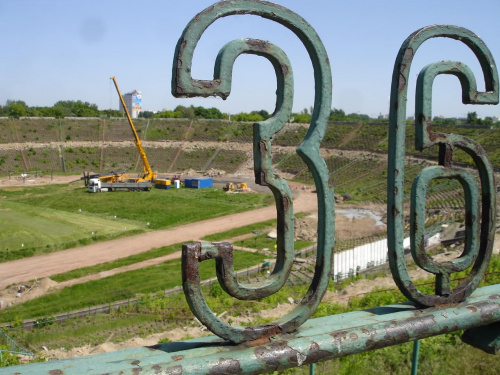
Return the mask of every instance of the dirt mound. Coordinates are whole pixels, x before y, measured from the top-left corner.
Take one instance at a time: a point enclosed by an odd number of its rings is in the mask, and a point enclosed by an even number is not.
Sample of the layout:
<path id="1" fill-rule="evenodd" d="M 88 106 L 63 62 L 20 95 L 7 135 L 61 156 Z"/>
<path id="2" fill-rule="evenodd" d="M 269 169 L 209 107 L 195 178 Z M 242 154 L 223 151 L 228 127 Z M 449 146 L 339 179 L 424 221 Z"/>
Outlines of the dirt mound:
<path id="1" fill-rule="evenodd" d="M 295 240 L 308 241 L 312 242 L 316 242 L 317 238 L 316 228 L 317 226 L 317 216 L 309 216 L 305 218 L 295 218 Z"/>
<path id="2" fill-rule="evenodd" d="M 45 294 L 57 286 L 58 283 L 48 278 L 43 278 L 43 279 L 28 283 L 15 284 L 5 289 L 0 292 L 0 308 L 11 306 L 15 304 L 22 303 L 41 296 Z"/>

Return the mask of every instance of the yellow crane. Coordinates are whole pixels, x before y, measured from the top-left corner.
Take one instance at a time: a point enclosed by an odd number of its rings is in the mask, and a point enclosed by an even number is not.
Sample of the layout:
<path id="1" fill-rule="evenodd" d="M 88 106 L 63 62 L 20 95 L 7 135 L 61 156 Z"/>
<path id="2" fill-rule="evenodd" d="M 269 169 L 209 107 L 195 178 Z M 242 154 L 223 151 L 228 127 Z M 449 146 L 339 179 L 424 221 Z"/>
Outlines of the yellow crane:
<path id="1" fill-rule="evenodd" d="M 124 109 L 128 119 L 128 121 L 133 133 L 136 146 L 139 150 L 140 156 L 144 164 L 143 174 L 139 177 L 132 177 L 127 174 L 128 173 L 112 171 L 107 173 L 96 174 L 84 173 L 83 179 L 87 187 L 89 192 L 94 193 L 104 191 L 126 190 L 135 191 L 150 191 L 153 183 L 157 176 L 156 172 L 153 172 L 148 161 L 144 150 L 126 105 L 119 89 L 115 76 L 111 77 L 113 81 L 119 96 L 122 106 Z"/>
<path id="2" fill-rule="evenodd" d="M 156 178 L 157 174 L 153 172 L 147 159 L 147 157 L 140 140 L 127 107 L 122 96 L 118 85 L 115 76 L 110 77 L 113 81 L 117 91 L 123 108 L 126 114 L 128 121 L 133 133 L 136 145 L 139 151 L 142 160 L 144 164 L 143 174 L 141 177 L 133 178 L 129 177 L 127 182 L 134 182 L 138 183 L 144 181 L 149 181 L 153 182 Z"/>

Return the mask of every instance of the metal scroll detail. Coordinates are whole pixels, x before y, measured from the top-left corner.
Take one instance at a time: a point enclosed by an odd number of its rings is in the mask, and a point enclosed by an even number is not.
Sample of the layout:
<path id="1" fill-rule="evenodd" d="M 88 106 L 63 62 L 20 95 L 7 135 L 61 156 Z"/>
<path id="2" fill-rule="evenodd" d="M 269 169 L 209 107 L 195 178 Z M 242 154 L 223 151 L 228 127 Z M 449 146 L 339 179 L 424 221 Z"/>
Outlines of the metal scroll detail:
<path id="1" fill-rule="evenodd" d="M 231 244 L 225 242 L 208 244 L 196 243 L 183 246 L 182 263 L 183 287 L 189 305 L 196 317 L 218 336 L 236 343 L 254 340 L 280 333 L 292 332 L 309 318 L 316 309 L 327 288 L 333 261 L 334 225 L 334 209 L 333 188 L 330 182 L 326 165 L 319 152 L 319 145 L 324 135 L 331 106 L 331 72 L 326 51 L 320 39 L 312 27 L 302 18 L 286 8 L 267 2 L 252 0 L 233 0 L 216 3 L 194 17 L 187 26 L 178 42 L 173 62 L 172 93 L 177 97 L 211 96 L 228 97 L 231 89 L 232 68 L 235 60 L 240 54 L 254 54 L 267 58 L 274 67 L 277 78 L 277 98 L 275 111 L 270 119 L 254 124 L 254 169 L 256 182 L 270 188 L 275 198 L 278 222 L 277 258 L 275 267 L 269 279 L 257 285 L 248 286 L 238 283 L 233 270 L 233 250 Z M 281 49 L 266 41 L 251 39 L 232 40 L 221 49 L 215 63 L 214 80 L 196 80 L 191 77 L 192 58 L 196 46 L 204 31 L 219 18 L 239 14 L 257 15 L 279 23 L 294 32 L 306 47 L 313 64 L 315 81 L 315 99 L 313 116 L 307 135 L 296 151 L 306 163 L 314 178 L 318 202 L 318 238 L 315 274 L 310 287 L 300 303 L 287 315 L 271 323 L 245 328 L 228 325 L 216 317 L 207 305 L 201 289 L 198 262 L 215 257 L 217 276 L 220 284 L 227 293 L 236 298 L 243 299 L 261 298 L 277 292 L 286 283 L 293 261 L 293 209 L 292 194 L 286 182 L 274 173 L 272 166 L 271 139 L 285 124 L 291 113 L 293 98 L 293 77 L 290 62 Z"/>
<path id="2" fill-rule="evenodd" d="M 467 29 L 448 25 L 435 25 L 423 28 L 410 35 L 400 48 L 393 72 L 391 94 L 388 175 L 388 239 L 390 267 L 397 285 L 407 298 L 423 306 L 435 306 L 463 301 L 476 289 L 486 272 L 491 255 L 494 235 L 495 199 L 493 168 L 482 147 L 472 140 L 460 135 L 437 133 L 432 131 L 431 123 L 432 85 L 435 77 L 440 74 L 454 75 L 459 79 L 462 89 L 462 100 L 464 104 L 497 104 L 499 99 L 498 74 L 494 60 L 489 50 L 481 39 Z M 435 145 L 439 146 L 439 165 L 426 168 L 417 176 L 413 183 L 411 195 L 410 226 L 411 252 L 417 265 L 436 276 L 435 295 L 428 295 L 419 291 L 409 276 L 404 257 L 403 238 L 403 193 L 407 84 L 412 60 L 419 46 L 429 38 L 444 37 L 459 40 L 468 46 L 479 60 L 485 80 L 485 92 L 478 92 L 475 78 L 469 68 L 460 62 L 444 61 L 431 64 L 422 69 L 417 79 L 415 123 L 416 138 L 415 149 L 421 150 Z M 427 186 L 434 179 L 457 179 L 464 188 L 466 236 L 465 248 L 461 256 L 451 261 L 440 263 L 433 261 L 426 253 L 423 239 L 425 223 L 425 203 Z M 469 171 L 453 166 L 453 152 L 456 147 L 471 156 L 477 168 L 480 180 L 480 191 L 474 176 Z M 453 290 L 450 286 L 450 274 L 469 269 L 468 276 Z"/>

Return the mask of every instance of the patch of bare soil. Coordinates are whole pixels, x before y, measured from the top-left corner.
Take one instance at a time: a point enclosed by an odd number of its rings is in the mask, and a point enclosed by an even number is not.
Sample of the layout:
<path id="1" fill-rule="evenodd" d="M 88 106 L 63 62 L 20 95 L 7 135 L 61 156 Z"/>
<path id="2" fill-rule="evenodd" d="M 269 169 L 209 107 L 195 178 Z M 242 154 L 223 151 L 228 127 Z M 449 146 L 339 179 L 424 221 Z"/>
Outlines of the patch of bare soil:
<path id="1" fill-rule="evenodd" d="M 30 300 L 44 295 L 57 286 L 58 283 L 48 278 L 43 278 L 43 279 L 32 282 L 13 285 L 1 291 L 0 292 L 0 308 L 11 306 L 15 304 L 23 303 Z"/>
<path id="2" fill-rule="evenodd" d="M 44 351 L 45 355 L 50 358 L 63 359 L 79 357 L 93 354 L 97 354 L 134 348 L 139 347 L 157 345 L 160 340 L 169 339 L 171 342 L 184 340 L 191 338 L 206 336 L 209 332 L 198 327 L 184 327 L 165 332 L 157 333 L 144 338 L 137 337 L 118 343 L 114 343 L 109 341 L 96 346 L 86 345 L 82 347 L 72 348 L 67 350 L 63 348 L 48 350 Z"/>
<path id="3" fill-rule="evenodd" d="M 53 184 L 59 184 L 75 182 L 80 180 L 81 175 L 72 175 L 66 176 L 52 175 L 29 175 L 24 179 L 19 175 L 11 175 L 10 178 L 6 177 L 0 178 L 0 186 L 4 187 L 13 186 L 31 186 Z"/>
<path id="4" fill-rule="evenodd" d="M 342 304 L 347 305 L 350 299 L 357 296 L 368 293 L 376 289 L 398 289 L 391 274 L 384 277 L 378 277 L 374 279 L 362 279 L 352 283 L 341 291 L 336 293 L 328 291 L 322 301 L 336 302 Z M 458 249 L 433 256 L 433 260 L 437 262 L 442 262 L 451 260 L 459 257 L 462 252 L 462 249 Z M 433 275 L 420 268 L 408 271 L 412 280 L 425 279 Z"/>
<path id="5" fill-rule="evenodd" d="M 51 358 L 62 359 L 73 358 L 92 354 L 96 354 L 146 346 L 156 345 L 161 340 L 168 339 L 173 342 L 210 335 L 213 334 L 200 324 L 199 325 L 177 328 L 172 330 L 151 335 L 144 338 L 134 338 L 118 343 L 111 342 L 112 337 L 106 342 L 96 346 L 86 345 L 82 347 L 74 348 L 67 350 L 63 348 L 44 351 L 45 355 Z M 257 317 L 267 319 L 275 319 L 285 315 L 295 307 L 291 304 L 278 304 L 276 308 L 260 311 L 257 313 L 245 313 L 238 317 L 232 317 L 225 314 L 220 319 L 231 324 L 252 323 Z"/>

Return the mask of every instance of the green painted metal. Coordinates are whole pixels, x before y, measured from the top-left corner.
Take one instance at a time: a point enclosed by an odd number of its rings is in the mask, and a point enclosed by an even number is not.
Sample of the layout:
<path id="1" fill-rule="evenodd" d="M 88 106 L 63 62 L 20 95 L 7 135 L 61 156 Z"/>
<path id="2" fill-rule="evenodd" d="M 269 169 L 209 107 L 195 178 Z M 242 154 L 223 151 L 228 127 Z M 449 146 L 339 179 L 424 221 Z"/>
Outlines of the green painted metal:
<path id="1" fill-rule="evenodd" d="M 462 337 L 463 341 L 468 344 L 484 351 L 490 354 L 495 354 L 495 355 L 500 353 L 500 322 L 497 321 L 496 323 L 490 324 L 483 326 L 472 328 L 466 330 Z"/>
<path id="2" fill-rule="evenodd" d="M 420 340 L 415 340 L 413 343 L 412 362 L 411 375 L 417 375 L 418 371 L 418 363 L 420 344 Z"/>
<path id="3" fill-rule="evenodd" d="M 164 344 L 53 362 L 47 362 L 1 369 L 0 374 L 36 375 L 41 374 L 79 375 L 90 374 L 211 374 L 247 374 L 266 373 L 309 364 L 420 339 L 500 321 L 500 284 L 477 289 L 465 302 L 444 308 L 431 308 L 421 309 L 410 303 L 398 304 L 362 311 L 311 319 L 292 333 L 274 335 L 270 341 L 252 346 L 246 344 L 232 345 L 214 336 L 173 343 Z"/>
<path id="4" fill-rule="evenodd" d="M 172 92 L 175 97 L 218 96 L 224 99 L 228 97 L 231 90 L 232 68 L 237 57 L 242 54 L 254 54 L 269 59 L 277 75 L 277 90 L 276 109 L 269 120 L 254 124 L 254 170 L 256 183 L 269 187 L 275 198 L 277 213 L 277 258 L 275 267 L 269 279 L 255 286 L 245 286 L 237 282 L 232 269 L 233 257 L 232 247 L 229 243 L 199 244 L 184 245 L 183 250 L 183 285 L 186 297 L 193 312 L 208 328 L 221 337 L 236 343 L 264 338 L 275 334 L 292 332 L 307 320 L 315 310 L 326 290 L 332 269 L 334 236 L 334 194 L 326 165 L 319 152 L 319 145 L 324 135 L 331 106 L 331 73 L 327 53 L 320 39 L 312 27 L 300 16 L 285 8 L 273 3 L 253 0 L 235 0 L 216 3 L 198 14 L 189 22 L 178 42 L 174 58 L 172 80 Z M 197 262 L 212 258 L 216 259 L 218 279 L 224 290 L 235 298 L 244 299 L 262 298 L 278 291 L 286 283 L 293 260 L 293 234 L 294 222 L 292 194 L 286 182 L 274 172 L 272 165 L 272 137 L 283 127 L 290 117 L 293 101 L 293 77 L 290 62 L 282 50 L 267 41 L 251 39 L 242 39 L 231 41 L 220 50 L 215 63 L 214 80 L 196 80 L 191 77 L 192 57 L 197 44 L 205 30 L 219 18 L 242 14 L 257 15 L 279 23 L 296 34 L 307 50 L 313 64 L 315 84 L 315 104 L 309 131 L 297 150 L 313 175 L 316 186 L 318 202 L 318 251 L 314 279 L 306 295 L 293 311 L 275 322 L 259 326 L 242 328 L 228 325 L 216 317 L 205 302 L 200 286 Z"/>
<path id="5" fill-rule="evenodd" d="M 217 3 L 197 15 L 187 26 L 178 42 L 173 63 L 172 92 L 177 97 L 212 96 L 228 97 L 231 90 L 232 70 L 235 60 L 242 54 L 254 54 L 266 58 L 275 69 L 277 80 L 276 110 L 270 119 L 254 125 L 254 169 L 256 182 L 269 187 L 275 197 L 278 222 L 278 254 L 275 268 L 267 281 L 251 286 L 239 283 L 234 273 L 232 244 L 226 242 L 185 244 L 182 250 L 182 272 L 184 293 L 194 313 L 216 336 L 73 359 L 0 369 L 0 374 L 183 374 L 251 374 L 269 372 L 305 365 L 314 373 L 314 363 L 415 340 L 415 357 L 418 357 L 418 340 L 465 328 L 464 341 L 490 353 L 500 352 L 500 284 L 476 289 L 484 275 L 491 256 L 496 203 L 492 167 L 483 149 L 473 141 L 458 135 L 432 132 L 432 84 L 438 74 L 452 74 L 460 80 L 464 104 L 498 104 L 498 75 L 493 58 L 484 43 L 470 31 L 456 26 L 431 26 L 416 31 L 403 44 L 398 54 L 393 75 L 391 97 L 388 176 L 388 240 L 390 265 L 396 284 L 412 302 L 314 319 L 309 319 L 326 291 L 333 265 L 334 223 L 334 207 L 333 190 L 326 165 L 319 152 L 331 105 L 331 73 L 325 48 L 311 26 L 298 15 L 276 4 L 254 0 L 231 0 Z M 318 252 L 314 278 L 308 291 L 296 308 L 282 318 L 268 324 L 242 328 L 226 324 L 215 316 L 206 303 L 200 284 L 199 262 L 215 258 L 218 281 L 227 293 L 239 299 L 256 299 L 273 294 L 283 286 L 290 272 L 293 256 L 293 206 L 292 195 L 287 183 L 274 172 L 272 165 L 272 138 L 284 125 L 291 113 L 293 97 L 293 75 L 289 60 L 280 48 L 266 41 L 250 39 L 240 39 L 229 42 L 220 51 L 215 62 L 214 80 L 196 80 L 191 77 L 192 57 L 197 44 L 205 30 L 219 18 L 237 14 L 257 15 L 279 23 L 294 32 L 306 47 L 314 67 L 315 99 L 313 118 L 307 135 L 297 150 L 314 177 L 318 199 Z M 458 62 L 444 61 L 427 65 L 418 76 L 416 97 L 416 150 L 435 146 L 439 147 L 439 165 L 424 169 L 413 182 L 411 198 L 411 253 L 417 265 L 436 276 L 436 295 L 425 295 L 411 281 L 404 259 L 403 238 L 403 195 L 407 84 L 412 60 L 419 46 L 428 38 L 443 37 L 461 40 L 475 53 L 483 70 L 486 92 L 478 92 L 475 78 L 468 67 Z M 465 191 L 466 233 L 465 249 L 460 257 L 450 262 L 438 263 L 427 255 L 423 242 L 426 190 L 434 179 L 457 179 Z M 453 165 L 453 151 L 457 147 L 471 156 L 477 167 L 481 187 L 471 173 Z M 450 274 L 470 268 L 468 276 L 453 290 L 450 286 Z"/>
<path id="6" fill-rule="evenodd" d="M 388 241 L 390 266 L 396 283 L 407 298 L 423 306 L 435 306 L 462 301 L 477 288 L 487 269 L 492 251 L 496 202 L 495 186 L 492 166 L 482 147 L 468 138 L 458 135 L 432 132 L 432 84 L 436 76 L 442 74 L 454 75 L 459 79 L 462 89 L 462 101 L 467 104 L 497 104 L 499 99 L 498 74 L 494 60 L 489 50 L 481 39 L 470 31 L 461 27 L 446 25 L 434 25 L 418 30 L 407 38 L 399 50 L 393 72 L 390 105 L 390 124 L 388 166 Z M 415 123 L 416 140 L 415 147 L 418 151 L 433 146 L 439 147 L 439 166 L 426 168 L 417 176 L 412 187 L 410 220 L 411 234 L 411 253 L 417 265 L 436 275 L 436 294 L 430 295 L 420 292 L 410 278 L 404 257 L 403 238 L 403 194 L 405 147 L 406 105 L 410 67 L 417 50 L 426 40 L 437 37 L 453 38 L 460 41 L 470 48 L 477 58 L 483 71 L 486 92 L 478 92 L 475 78 L 469 68 L 460 62 L 444 61 L 431 64 L 422 69 L 417 80 Z M 466 199 L 466 241 L 464 253 L 457 259 L 444 263 L 435 263 L 426 254 L 423 239 L 425 216 L 425 201 L 427 188 L 432 179 L 457 179 L 463 186 Z M 461 149 L 471 156 L 478 170 L 481 188 L 480 192 L 472 173 L 453 166 L 453 152 L 455 148 Z M 454 289 L 450 289 L 450 274 L 467 269 L 473 266 L 467 277 Z"/>

